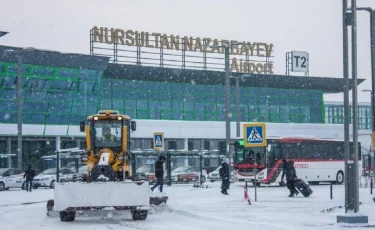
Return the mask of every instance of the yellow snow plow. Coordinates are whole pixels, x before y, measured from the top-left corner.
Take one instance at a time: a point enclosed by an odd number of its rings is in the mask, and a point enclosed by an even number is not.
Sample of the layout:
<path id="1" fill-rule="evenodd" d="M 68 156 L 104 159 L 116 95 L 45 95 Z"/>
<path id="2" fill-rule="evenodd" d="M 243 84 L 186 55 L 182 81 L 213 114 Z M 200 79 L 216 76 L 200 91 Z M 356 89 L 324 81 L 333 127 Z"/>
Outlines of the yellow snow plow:
<path id="1" fill-rule="evenodd" d="M 123 211 L 130 210 L 133 220 L 145 220 L 147 216 L 150 204 L 158 205 L 167 201 L 168 197 L 151 197 L 149 182 L 131 175 L 130 158 L 129 150 L 130 142 L 130 132 L 136 130 L 136 122 L 131 120 L 129 116 L 120 114 L 117 110 L 101 110 L 96 114 L 87 117 L 87 120 L 80 123 L 80 131 L 86 133 L 86 149 L 79 159 L 87 165 L 87 173 L 80 174 L 76 174 L 71 181 L 56 183 L 54 190 L 54 200 L 47 201 L 47 215 L 53 216 L 57 213 L 60 217 L 61 221 L 74 221 L 76 215 L 85 216 L 100 214 L 110 213 L 115 215 Z"/>

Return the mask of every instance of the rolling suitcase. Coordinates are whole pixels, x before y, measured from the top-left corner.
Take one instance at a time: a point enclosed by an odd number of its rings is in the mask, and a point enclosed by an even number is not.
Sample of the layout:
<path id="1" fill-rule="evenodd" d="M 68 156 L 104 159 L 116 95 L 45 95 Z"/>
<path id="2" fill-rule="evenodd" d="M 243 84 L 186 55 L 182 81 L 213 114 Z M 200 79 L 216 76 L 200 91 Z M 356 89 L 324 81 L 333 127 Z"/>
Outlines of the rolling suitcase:
<path id="1" fill-rule="evenodd" d="M 301 179 L 297 179 L 294 181 L 294 185 L 298 190 L 304 197 L 309 197 L 313 192 L 312 190 L 307 183 L 306 183 Z"/>

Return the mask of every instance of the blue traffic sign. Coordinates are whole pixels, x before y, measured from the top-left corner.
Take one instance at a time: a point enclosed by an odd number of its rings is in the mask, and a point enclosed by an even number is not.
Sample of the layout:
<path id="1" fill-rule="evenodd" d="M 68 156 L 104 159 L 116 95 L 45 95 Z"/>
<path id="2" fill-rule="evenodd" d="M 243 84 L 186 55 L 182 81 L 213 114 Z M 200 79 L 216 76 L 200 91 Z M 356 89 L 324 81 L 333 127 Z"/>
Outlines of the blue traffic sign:
<path id="1" fill-rule="evenodd" d="M 153 136 L 153 146 L 154 150 L 164 150 L 164 133 L 158 132 L 159 133 L 154 133 Z"/>
<path id="2" fill-rule="evenodd" d="M 243 128 L 244 136 L 243 134 L 244 140 L 244 146 L 247 147 L 257 147 L 266 146 L 266 130 L 265 123 L 253 123 L 249 124 L 244 124 Z"/>

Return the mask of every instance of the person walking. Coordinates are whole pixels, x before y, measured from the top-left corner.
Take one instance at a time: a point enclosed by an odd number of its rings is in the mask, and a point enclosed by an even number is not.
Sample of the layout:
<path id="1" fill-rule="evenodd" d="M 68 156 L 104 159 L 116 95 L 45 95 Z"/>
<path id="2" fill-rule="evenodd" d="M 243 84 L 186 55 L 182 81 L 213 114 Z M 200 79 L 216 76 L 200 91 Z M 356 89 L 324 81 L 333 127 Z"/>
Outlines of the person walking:
<path id="1" fill-rule="evenodd" d="M 163 163 L 165 162 L 165 157 L 163 156 L 159 156 L 157 161 L 155 163 L 155 176 L 157 179 L 157 183 L 151 188 L 152 192 L 157 186 L 160 186 L 159 189 L 160 192 L 164 191 L 163 190 L 164 171 Z"/>
<path id="2" fill-rule="evenodd" d="M 281 179 L 281 180 L 284 184 L 284 176 L 286 176 L 287 183 L 287 188 L 289 189 L 290 193 L 289 197 L 293 197 L 294 195 L 298 195 L 299 192 L 297 190 L 294 185 L 294 181 L 297 177 L 296 172 L 293 161 L 288 161 L 285 159 L 283 159 L 283 171 Z"/>
<path id="3" fill-rule="evenodd" d="M 224 158 L 222 162 L 222 163 L 221 167 L 219 171 L 219 174 L 222 180 L 221 191 L 221 193 L 225 195 L 229 195 L 227 191 L 229 189 L 230 181 L 229 164 L 229 160 L 226 158 Z"/>
<path id="4" fill-rule="evenodd" d="M 26 190 L 27 192 L 32 191 L 32 183 L 33 179 L 35 176 L 35 169 L 34 171 L 29 163 L 28 168 L 25 172 L 25 173 L 23 177 L 25 179 L 26 177 Z"/>

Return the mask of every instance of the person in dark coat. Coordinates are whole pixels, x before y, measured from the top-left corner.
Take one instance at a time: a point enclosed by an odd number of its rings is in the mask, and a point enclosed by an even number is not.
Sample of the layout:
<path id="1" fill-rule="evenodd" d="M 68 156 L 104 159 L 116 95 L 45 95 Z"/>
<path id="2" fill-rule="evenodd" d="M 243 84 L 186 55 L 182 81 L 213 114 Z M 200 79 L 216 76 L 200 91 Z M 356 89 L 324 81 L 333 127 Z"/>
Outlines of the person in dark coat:
<path id="1" fill-rule="evenodd" d="M 283 171 L 281 180 L 283 183 L 284 179 L 284 176 L 286 176 L 287 184 L 287 188 L 289 189 L 290 193 L 289 197 L 291 197 L 295 195 L 298 195 L 299 192 L 297 190 L 294 185 L 294 181 L 297 177 L 296 172 L 293 161 L 289 161 L 289 162 L 285 159 L 283 159 Z"/>
<path id="2" fill-rule="evenodd" d="M 35 169 L 34 171 L 29 163 L 28 168 L 25 172 L 25 173 L 23 177 L 25 179 L 26 177 L 26 190 L 27 192 L 32 191 L 32 183 L 33 179 L 35 176 Z"/>
<path id="3" fill-rule="evenodd" d="M 221 191 L 221 193 L 225 195 L 229 195 L 227 191 L 229 189 L 230 181 L 229 163 L 229 161 L 226 157 L 225 159 L 223 159 L 221 167 L 219 171 L 220 176 L 222 180 Z"/>
<path id="4" fill-rule="evenodd" d="M 165 157 L 163 156 L 159 156 L 158 160 L 155 163 L 155 176 L 157 179 L 157 183 L 151 188 L 152 192 L 156 187 L 160 185 L 159 189 L 161 193 L 163 189 L 164 170 L 163 164 L 165 161 Z"/>

